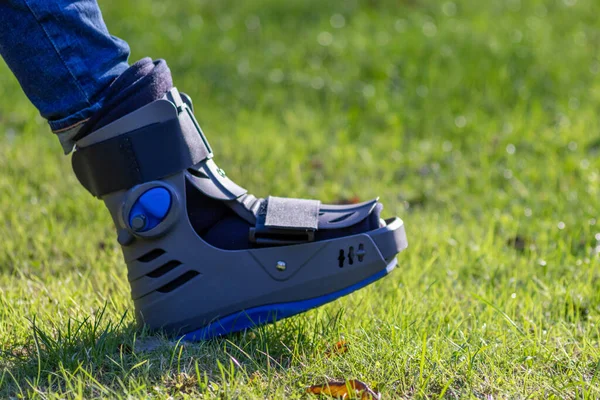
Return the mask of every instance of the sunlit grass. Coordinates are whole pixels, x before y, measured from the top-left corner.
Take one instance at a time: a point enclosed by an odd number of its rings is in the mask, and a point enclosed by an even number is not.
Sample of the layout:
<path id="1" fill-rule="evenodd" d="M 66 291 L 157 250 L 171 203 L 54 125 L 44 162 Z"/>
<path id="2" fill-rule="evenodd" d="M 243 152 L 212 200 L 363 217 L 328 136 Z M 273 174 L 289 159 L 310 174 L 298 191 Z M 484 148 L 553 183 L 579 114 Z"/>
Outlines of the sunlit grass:
<path id="1" fill-rule="evenodd" d="M 270 326 L 206 343 L 188 344 L 135 328 L 125 269 L 109 216 L 102 204 L 80 188 L 58 143 L 21 92 L 5 65 L 0 70 L 0 397 L 43 398 L 199 398 L 304 398 L 306 386 L 331 379 L 357 378 L 380 390 L 385 398 L 599 398 L 600 352 L 599 348 L 600 292 L 598 199 L 600 194 L 599 85 L 600 5 L 592 0 L 536 1 L 391 1 L 339 2 L 262 0 L 258 1 L 101 2 L 109 29 L 130 42 L 134 60 L 147 55 L 168 60 L 177 86 L 192 96 L 198 117 L 224 170 L 254 193 L 321 198 L 324 202 L 381 196 L 387 216 L 398 214 L 405 220 L 410 244 L 394 274 L 370 287 L 324 307 Z M 350 344 L 348 353 L 326 357 L 327 349 L 342 338 Z"/>

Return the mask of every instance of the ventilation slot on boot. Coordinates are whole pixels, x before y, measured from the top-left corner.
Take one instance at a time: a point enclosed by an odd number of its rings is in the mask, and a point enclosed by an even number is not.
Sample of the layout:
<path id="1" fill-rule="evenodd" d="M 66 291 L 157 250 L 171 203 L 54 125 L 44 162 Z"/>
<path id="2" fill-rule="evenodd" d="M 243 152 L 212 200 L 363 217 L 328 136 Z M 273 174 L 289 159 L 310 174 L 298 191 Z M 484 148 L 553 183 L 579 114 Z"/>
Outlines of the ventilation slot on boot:
<path id="1" fill-rule="evenodd" d="M 182 264 L 181 262 L 174 260 L 168 262 L 151 272 L 147 274 L 148 277 L 155 278 L 162 276 L 171 271 Z"/>
<path id="2" fill-rule="evenodd" d="M 138 261 L 146 263 L 154 260 L 164 254 L 165 254 L 165 251 L 161 249 L 154 249 L 138 258 Z"/>
<path id="3" fill-rule="evenodd" d="M 157 289 L 158 292 L 163 293 L 167 293 L 172 291 L 183 285 L 192 279 L 201 274 L 196 271 L 188 271 L 172 281 L 168 283 Z"/>
<path id="4" fill-rule="evenodd" d="M 348 254 L 348 261 L 350 265 L 353 265 L 354 261 L 354 248 L 352 245 L 349 249 Z"/>
<path id="5" fill-rule="evenodd" d="M 339 253 L 338 260 L 338 264 L 341 269 L 344 265 L 345 257 L 343 248 L 342 250 L 341 248 Z"/>

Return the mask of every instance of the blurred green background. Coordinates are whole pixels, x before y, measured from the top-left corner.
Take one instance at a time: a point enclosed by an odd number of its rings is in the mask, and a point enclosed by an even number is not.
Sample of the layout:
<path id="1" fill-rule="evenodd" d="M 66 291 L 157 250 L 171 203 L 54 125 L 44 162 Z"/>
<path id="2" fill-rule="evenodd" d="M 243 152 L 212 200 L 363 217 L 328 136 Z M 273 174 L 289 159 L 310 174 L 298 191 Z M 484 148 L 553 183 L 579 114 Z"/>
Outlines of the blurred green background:
<path id="1" fill-rule="evenodd" d="M 593 0 L 319 1 L 100 1 L 110 32 L 129 41 L 134 61 L 144 56 L 167 59 L 177 87 L 193 97 L 198 120 L 209 137 L 220 167 L 255 194 L 313 197 L 329 203 L 382 196 L 386 216 L 398 215 L 405 220 L 410 248 L 399 256 L 399 268 L 387 279 L 326 307 L 257 331 L 207 343 L 180 346 L 166 338 L 151 336 L 134 328 L 125 270 L 107 211 L 78 185 L 56 139 L 23 94 L 5 64 L 0 67 L 0 395 L 33 398 L 150 397 L 303 398 L 305 386 L 331 379 L 358 378 L 380 389 L 385 398 L 597 398 L 599 373 L 598 324 L 600 316 L 598 198 L 599 193 L 600 3 Z M 326 349 L 344 337 L 351 349 L 340 357 L 326 357 Z"/>

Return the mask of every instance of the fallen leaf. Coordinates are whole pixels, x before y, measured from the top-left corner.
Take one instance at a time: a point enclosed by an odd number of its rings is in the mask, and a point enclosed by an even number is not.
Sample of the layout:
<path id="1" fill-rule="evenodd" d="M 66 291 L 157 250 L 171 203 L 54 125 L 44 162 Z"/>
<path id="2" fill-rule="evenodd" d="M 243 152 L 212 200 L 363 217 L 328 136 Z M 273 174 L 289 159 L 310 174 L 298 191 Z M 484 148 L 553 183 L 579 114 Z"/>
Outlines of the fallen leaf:
<path id="1" fill-rule="evenodd" d="M 323 385 L 313 385 L 307 389 L 307 393 L 318 395 L 324 395 L 336 398 L 347 399 L 376 400 L 380 400 L 381 398 L 380 394 L 370 388 L 364 383 L 358 380 L 352 379 L 354 380 L 342 381 L 330 381 Z"/>
<path id="2" fill-rule="evenodd" d="M 27 358 L 32 356 L 31 351 L 31 349 L 24 346 L 18 346 L 9 351 L 5 351 L 1 349 L 0 350 L 0 355 L 4 352 L 7 356 L 11 356 L 17 358 Z"/>
<path id="3" fill-rule="evenodd" d="M 344 340 L 339 340 L 333 347 L 329 348 L 325 351 L 325 355 L 328 356 L 343 354 L 347 352 L 349 347 L 348 343 Z"/>

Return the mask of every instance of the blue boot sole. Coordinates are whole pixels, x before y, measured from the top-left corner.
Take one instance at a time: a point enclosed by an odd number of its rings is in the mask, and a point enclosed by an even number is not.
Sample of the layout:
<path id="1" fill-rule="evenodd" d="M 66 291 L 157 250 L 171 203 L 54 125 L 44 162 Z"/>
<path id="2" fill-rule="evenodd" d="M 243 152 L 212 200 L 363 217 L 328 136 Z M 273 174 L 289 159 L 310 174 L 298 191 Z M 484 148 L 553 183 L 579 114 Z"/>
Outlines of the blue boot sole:
<path id="1" fill-rule="evenodd" d="M 395 267 L 398 259 L 394 258 L 385 269 L 355 284 L 341 290 L 318 297 L 299 301 L 267 305 L 248 309 L 227 316 L 215 321 L 204 327 L 184 335 L 182 340 L 191 341 L 199 341 L 206 340 L 266 324 L 270 323 L 302 313 L 330 302 L 334 300 L 349 294 L 370 284 L 389 274 Z"/>

